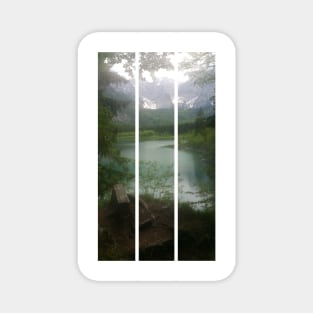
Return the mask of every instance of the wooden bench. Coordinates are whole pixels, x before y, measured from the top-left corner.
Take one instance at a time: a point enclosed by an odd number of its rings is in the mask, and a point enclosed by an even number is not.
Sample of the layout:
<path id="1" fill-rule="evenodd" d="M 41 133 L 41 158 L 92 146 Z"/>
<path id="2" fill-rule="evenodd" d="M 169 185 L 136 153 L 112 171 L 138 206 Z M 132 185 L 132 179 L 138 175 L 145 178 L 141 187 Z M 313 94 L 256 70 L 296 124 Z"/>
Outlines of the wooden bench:
<path id="1" fill-rule="evenodd" d="M 152 213 L 148 205 L 143 199 L 139 198 L 139 226 L 140 230 L 148 228 L 152 226 L 156 220 L 154 215 Z"/>
<path id="2" fill-rule="evenodd" d="M 113 186 L 111 197 L 111 207 L 113 207 L 117 212 L 115 213 L 129 213 L 130 207 L 130 201 L 128 196 L 122 184 L 117 184 Z"/>

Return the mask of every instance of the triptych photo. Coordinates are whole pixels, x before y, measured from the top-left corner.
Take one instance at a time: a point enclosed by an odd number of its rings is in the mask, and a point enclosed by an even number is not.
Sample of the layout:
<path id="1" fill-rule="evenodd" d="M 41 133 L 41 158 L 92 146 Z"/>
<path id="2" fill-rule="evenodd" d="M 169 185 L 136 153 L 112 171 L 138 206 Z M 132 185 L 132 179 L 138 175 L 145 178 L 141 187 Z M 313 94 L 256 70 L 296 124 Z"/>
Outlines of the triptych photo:
<path id="1" fill-rule="evenodd" d="M 215 261 L 216 256 L 215 207 L 215 118 L 218 101 L 215 96 L 215 52 L 98 52 L 98 261 L 136 261 L 136 250 L 139 261 Z M 136 202 L 138 216 L 136 221 Z M 139 151 L 136 155 L 136 145 Z M 136 187 L 136 173 L 138 182 Z M 136 172 L 136 163 L 139 167 Z"/>

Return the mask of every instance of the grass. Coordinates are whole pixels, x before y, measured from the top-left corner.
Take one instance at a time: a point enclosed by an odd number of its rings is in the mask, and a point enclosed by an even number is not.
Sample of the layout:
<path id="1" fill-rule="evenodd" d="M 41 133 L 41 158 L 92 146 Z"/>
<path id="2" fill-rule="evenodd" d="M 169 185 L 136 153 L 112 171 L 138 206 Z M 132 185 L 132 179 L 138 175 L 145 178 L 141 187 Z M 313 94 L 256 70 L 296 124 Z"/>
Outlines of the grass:
<path id="1" fill-rule="evenodd" d="M 141 130 L 140 129 L 139 136 L 140 141 L 157 140 L 174 140 L 174 136 L 171 134 L 167 133 L 163 133 L 157 132 L 153 130 Z M 119 132 L 117 136 L 117 141 L 130 142 L 135 142 L 135 132 Z"/>
<path id="2" fill-rule="evenodd" d="M 178 138 L 179 142 L 179 148 L 192 148 L 196 150 L 206 150 L 206 151 L 215 147 L 215 128 L 210 128 L 208 127 L 198 132 L 194 131 L 190 131 L 185 133 L 180 133 Z"/>
<path id="3" fill-rule="evenodd" d="M 215 146 L 215 128 L 210 127 L 206 127 L 200 131 L 191 130 L 187 132 L 183 132 L 179 133 L 179 148 L 182 149 L 187 148 L 191 148 L 195 150 L 200 150 L 207 151 L 211 149 Z M 153 140 L 174 140 L 174 134 L 166 132 L 161 132 L 154 130 L 140 130 L 139 135 L 140 141 Z M 135 131 L 124 131 L 117 134 L 117 140 L 122 141 L 135 142 Z"/>
<path id="4" fill-rule="evenodd" d="M 118 143 L 119 141 L 130 142 L 135 142 L 135 133 L 133 132 L 119 132 L 117 135 L 117 139 Z"/>

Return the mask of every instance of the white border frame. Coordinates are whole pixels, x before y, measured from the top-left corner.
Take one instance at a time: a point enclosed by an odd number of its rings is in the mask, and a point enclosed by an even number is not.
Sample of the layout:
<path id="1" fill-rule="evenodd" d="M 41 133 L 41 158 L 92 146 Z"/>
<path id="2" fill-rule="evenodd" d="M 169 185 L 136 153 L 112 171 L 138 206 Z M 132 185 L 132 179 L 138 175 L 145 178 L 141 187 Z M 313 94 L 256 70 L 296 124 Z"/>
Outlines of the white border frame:
<path id="1" fill-rule="evenodd" d="M 236 223 L 235 219 L 236 203 L 236 153 L 235 62 L 235 47 L 231 39 L 224 34 L 213 32 L 165 33 L 147 33 L 107 32 L 105 33 L 92 33 L 83 38 L 79 45 L 78 52 L 78 221 L 78 266 L 83 275 L 92 280 L 99 281 L 213 281 L 225 279 L 232 273 L 236 262 Z M 97 190 L 97 183 L 98 175 L 97 166 L 98 130 L 97 126 L 98 102 L 98 52 L 216 52 L 216 208 L 216 261 L 98 261 L 98 240 L 97 223 L 98 219 Z"/>

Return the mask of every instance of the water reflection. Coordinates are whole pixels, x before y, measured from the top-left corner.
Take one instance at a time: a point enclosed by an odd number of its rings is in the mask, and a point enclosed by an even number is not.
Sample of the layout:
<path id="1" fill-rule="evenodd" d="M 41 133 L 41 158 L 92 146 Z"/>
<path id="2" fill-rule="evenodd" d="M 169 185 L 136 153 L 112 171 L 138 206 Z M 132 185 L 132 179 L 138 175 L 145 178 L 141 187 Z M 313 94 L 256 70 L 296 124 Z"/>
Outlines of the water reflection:
<path id="1" fill-rule="evenodd" d="M 169 140 L 157 140 L 153 141 L 143 141 L 139 143 L 140 157 L 140 192 L 142 193 L 151 191 L 152 186 L 157 185 L 161 190 L 159 193 L 155 188 L 155 196 L 159 198 L 164 194 L 172 194 L 174 181 L 173 170 L 173 141 Z M 178 155 L 179 163 L 179 202 L 189 202 L 194 209 L 202 209 L 207 208 L 211 205 L 209 199 L 214 195 L 214 188 L 213 179 L 208 176 L 205 170 L 206 166 L 206 160 L 196 152 L 179 150 Z M 134 143 L 119 143 L 118 146 L 121 152 L 121 156 L 129 159 L 134 160 Z M 133 165 L 134 161 L 129 163 Z"/>

